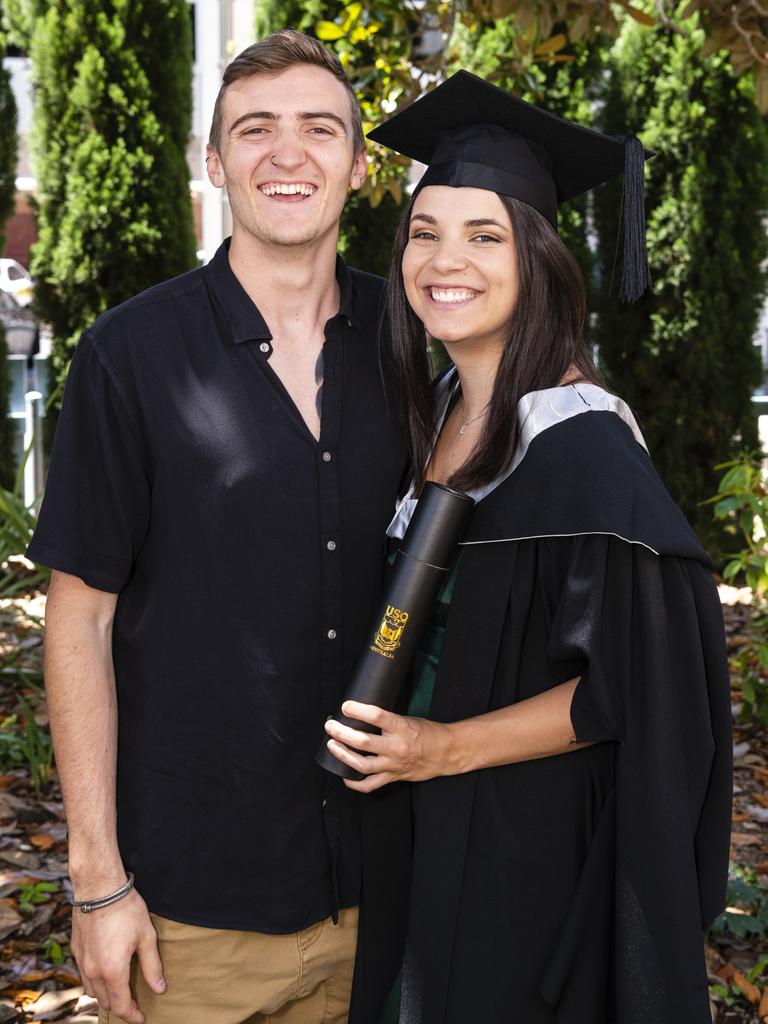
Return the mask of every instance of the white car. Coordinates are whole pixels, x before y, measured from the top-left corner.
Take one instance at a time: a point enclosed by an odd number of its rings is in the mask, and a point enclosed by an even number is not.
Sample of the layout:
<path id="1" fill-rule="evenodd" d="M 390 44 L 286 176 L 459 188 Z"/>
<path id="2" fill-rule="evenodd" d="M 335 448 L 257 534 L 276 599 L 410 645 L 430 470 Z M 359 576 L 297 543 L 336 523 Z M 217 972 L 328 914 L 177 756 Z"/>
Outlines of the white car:
<path id="1" fill-rule="evenodd" d="M 31 277 L 26 269 L 14 259 L 2 258 L 0 262 L 0 290 L 12 296 L 19 306 L 26 306 L 33 300 L 34 285 Z"/>

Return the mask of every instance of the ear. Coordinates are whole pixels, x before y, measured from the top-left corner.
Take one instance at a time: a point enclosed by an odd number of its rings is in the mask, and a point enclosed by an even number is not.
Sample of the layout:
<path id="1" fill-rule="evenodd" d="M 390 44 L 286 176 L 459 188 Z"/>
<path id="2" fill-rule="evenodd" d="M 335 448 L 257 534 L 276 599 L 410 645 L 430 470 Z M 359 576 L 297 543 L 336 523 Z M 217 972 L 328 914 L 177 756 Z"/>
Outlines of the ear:
<path id="1" fill-rule="evenodd" d="M 217 150 L 209 143 L 206 147 L 206 169 L 209 180 L 216 188 L 223 188 L 226 183 L 226 178 L 220 156 Z"/>
<path id="2" fill-rule="evenodd" d="M 368 157 L 364 148 L 355 156 L 350 178 L 350 185 L 353 190 L 359 190 L 365 180 L 367 172 Z"/>

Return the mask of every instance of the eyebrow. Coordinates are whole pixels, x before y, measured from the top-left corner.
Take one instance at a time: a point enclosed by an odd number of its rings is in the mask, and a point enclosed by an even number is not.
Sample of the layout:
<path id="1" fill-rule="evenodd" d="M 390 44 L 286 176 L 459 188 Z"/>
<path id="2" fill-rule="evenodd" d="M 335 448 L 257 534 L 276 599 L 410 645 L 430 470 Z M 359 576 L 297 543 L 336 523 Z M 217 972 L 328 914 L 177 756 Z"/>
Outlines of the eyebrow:
<path id="1" fill-rule="evenodd" d="M 486 226 L 494 226 L 506 230 L 510 230 L 507 226 L 491 218 L 477 218 L 464 221 L 464 226 L 472 228 Z M 425 213 L 414 213 L 410 221 L 421 220 L 433 225 L 437 225 L 437 220 L 432 216 Z"/>
<path id="2" fill-rule="evenodd" d="M 330 120 L 347 136 L 348 132 L 347 127 L 343 119 L 333 112 L 325 111 L 312 111 L 308 112 L 299 112 L 297 116 L 301 121 Z M 245 122 L 251 120 L 265 120 L 276 121 L 280 120 L 280 116 L 270 111 L 250 111 L 237 118 L 229 128 L 229 135 Z"/>
<path id="3" fill-rule="evenodd" d="M 479 218 L 465 221 L 465 227 L 471 227 L 494 226 L 508 231 L 508 227 L 494 219 L 490 218 Z"/>

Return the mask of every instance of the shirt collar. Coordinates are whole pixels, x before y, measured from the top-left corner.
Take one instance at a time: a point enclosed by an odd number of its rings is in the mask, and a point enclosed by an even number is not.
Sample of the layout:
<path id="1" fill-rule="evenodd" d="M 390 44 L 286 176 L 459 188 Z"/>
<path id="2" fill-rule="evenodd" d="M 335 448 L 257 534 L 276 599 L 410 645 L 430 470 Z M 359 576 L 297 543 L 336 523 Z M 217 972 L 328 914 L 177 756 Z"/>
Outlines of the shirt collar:
<path id="1" fill-rule="evenodd" d="M 339 314 L 347 319 L 349 325 L 358 330 L 362 330 L 362 320 L 360 306 L 360 301 L 352 274 L 341 256 L 337 254 L 336 261 L 336 278 L 339 285 L 340 299 Z"/>
<path id="2" fill-rule="evenodd" d="M 231 268 L 228 255 L 231 238 L 227 238 L 204 269 L 215 296 L 229 324 L 233 341 L 237 343 L 254 340 L 272 341 L 272 336 L 266 321 L 237 278 Z M 353 277 L 341 256 L 336 254 L 336 276 L 340 292 L 339 315 L 345 318 L 349 325 L 361 330 L 361 320 Z"/>

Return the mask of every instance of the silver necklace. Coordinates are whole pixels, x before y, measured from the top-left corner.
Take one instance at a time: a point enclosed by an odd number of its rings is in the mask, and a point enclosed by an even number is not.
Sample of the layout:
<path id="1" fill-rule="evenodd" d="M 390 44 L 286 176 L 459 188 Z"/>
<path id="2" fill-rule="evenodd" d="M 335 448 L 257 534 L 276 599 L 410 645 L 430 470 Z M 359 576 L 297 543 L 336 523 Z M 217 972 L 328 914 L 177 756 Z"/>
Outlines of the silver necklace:
<path id="1" fill-rule="evenodd" d="M 460 426 L 459 433 L 460 435 L 464 435 L 467 427 L 482 418 L 485 414 L 488 408 L 489 403 L 488 402 L 481 412 L 481 413 L 467 421 L 462 422 Z"/>

